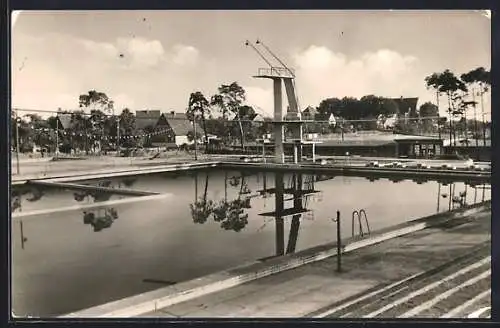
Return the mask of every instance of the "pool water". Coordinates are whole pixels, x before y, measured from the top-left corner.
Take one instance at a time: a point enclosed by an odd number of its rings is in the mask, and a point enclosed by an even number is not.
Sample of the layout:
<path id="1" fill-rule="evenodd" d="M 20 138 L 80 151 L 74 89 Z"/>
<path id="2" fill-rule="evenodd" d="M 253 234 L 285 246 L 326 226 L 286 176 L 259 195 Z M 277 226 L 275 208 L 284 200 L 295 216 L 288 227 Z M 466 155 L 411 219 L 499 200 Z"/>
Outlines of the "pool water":
<path id="1" fill-rule="evenodd" d="M 187 280 L 276 254 L 275 241 L 275 218 L 259 214 L 275 211 L 275 194 L 261 191 L 274 188 L 275 176 L 272 172 L 249 173 L 216 170 L 208 171 L 157 174 L 105 180 L 106 187 L 123 188 L 162 193 L 163 197 L 152 199 L 146 197 L 130 203 L 122 201 L 136 197 L 112 195 L 103 200 L 88 195 L 75 201 L 75 191 L 41 187 L 43 196 L 39 198 L 39 192 L 26 192 L 21 199 L 22 216 L 12 216 L 13 312 L 19 316 L 51 316 L 63 314 Z M 419 184 L 407 180 L 396 183 L 386 179 L 371 181 L 365 178 L 347 177 L 320 177 L 303 175 L 304 183 L 318 192 L 302 199 L 302 206 L 310 210 L 301 216 L 295 251 L 335 241 L 337 228 L 332 220 L 337 210 L 341 211 L 343 237 L 351 237 L 351 217 L 354 210 L 365 209 L 372 231 L 449 209 L 450 186 L 440 186 L 436 181 Z M 111 207 L 118 217 L 111 226 L 97 232 L 83 221 L 84 211 L 75 205 L 100 203 L 108 204 L 95 211 L 96 215 Z M 468 204 L 474 203 L 474 189 L 462 183 L 455 183 L 452 190 L 456 196 L 468 189 L 464 198 Z M 30 211 L 61 207 L 74 206 L 66 211 L 30 215 Z M 236 214 L 233 220 L 231 214 L 222 219 L 216 219 L 217 209 L 229 211 L 231 204 Z M 288 243 L 291 217 L 285 217 L 285 243 Z M 293 206 L 292 195 L 284 195 L 286 209 Z M 293 176 L 288 174 L 283 177 L 287 189 Z M 92 185 L 103 184 L 101 180 L 77 182 Z M 482 190 L 476 190 L 476 202 L 482 201 Z M 490 191 L 486 189 L 484 199 L 490 199 Z"/>

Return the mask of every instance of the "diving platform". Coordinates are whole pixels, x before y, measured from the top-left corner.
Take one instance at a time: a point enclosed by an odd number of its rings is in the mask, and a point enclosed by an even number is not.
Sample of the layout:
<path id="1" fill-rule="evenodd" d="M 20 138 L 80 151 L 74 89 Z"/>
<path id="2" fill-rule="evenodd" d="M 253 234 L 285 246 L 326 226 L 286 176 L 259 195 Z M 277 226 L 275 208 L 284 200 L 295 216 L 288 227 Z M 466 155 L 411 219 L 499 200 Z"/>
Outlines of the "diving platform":
<path id="1" fill-rule="evenodd" d="M 283 190 L 283 194 L 286 195 L 293 195 L 297 197 L 301 197 L 314 194 L 319 192 L 321 191 L 313 190 L 298 190 L 294 188 L 284 188 Z M 270 189 L 265 189 L 257 190 L 256 192 L 262 195 L 265 194 L 276 194 L 277 192 L 277 188 L 268 188 Z"/>
<path id="2" fill-rule="evenodd" d="M 282 67 L 271 67 L 269 68 L 259 68 L 258 71 L 257 75 L 254 75 L 254 78 L 279 79 L 283 78 L 286 79 L 292 79 L 295 77 L 295 73 L 293 69 L 286 68 Z"/>
<path id="3" fill-rule="evenodd" d="M 260 213 L 259 215 L 261 216 L 272 217 L 286 217 L 310 212 L 313 210 L 302 208 L 286 208 L 288 209 L 284 209 L 281 211 L 276 211 Z"/>

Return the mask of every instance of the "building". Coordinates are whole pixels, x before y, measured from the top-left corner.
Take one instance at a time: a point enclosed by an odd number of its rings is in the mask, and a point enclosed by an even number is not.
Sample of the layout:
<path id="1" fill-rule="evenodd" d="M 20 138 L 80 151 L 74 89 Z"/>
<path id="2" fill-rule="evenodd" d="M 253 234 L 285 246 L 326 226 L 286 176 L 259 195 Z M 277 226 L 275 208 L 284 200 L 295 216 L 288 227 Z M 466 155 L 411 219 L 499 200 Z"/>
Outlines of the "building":
<path id="1" fill-rule="evenodd" d="M 191 121 L 189 121 L 185 113 L 178 113 L 174 111 L 170 111 L 169 113 L 162 113 L 159 118 L 156 126 L 158 130 L 165 132 L 166 137 L 165 138 L 166 142 L 174 144 L 177 146 L 180 146 L 184 144 L 190 144 L 194 142 L 190 141 L 188 136 L 189 132 L 194 133 L 194 127 Z M 203 136 L 204 132 L 201 126 L 196 122 L 196 132 Z"/>
<path id="2" fill-rule="evenodd" d="M 419 136 L 399 135 L 394 138 L 396 148 L 395 152 L 397 157 L 420 158 L 431 158 L 435 156 L 439 156 L 444 153 L 443 146 L 443 140 L 439 138 L 435 137 Z"/>
<path id="3" fill-rule="evenodd" d="M 65 114 L 67 113 L 63 114 L 57 114 L 57 116 L 56 116 L 58 121 L 57 124 L 58 124 L 58 128 L 62 130 L 67 130 L 71 129 L 74 125 L 74 121 L 73 123 L 72 120 L 71 114 Z"/>
<path id="4" fill-rule="evenodd" d="M 307 108 L 302 111 L 302 119 L 305 120 L 315 120 L 315 118 L 317 114 L 317 109 L 311 106 L 308 106 Z"/>
<path id="5" fill-rule="evenodd" d="M 160 110 L 137 110 L 135 117 L 135 129 L 134 134 L 141 137 L 142 145 L 146 147 L 159 147 L 163 145 L 167 142 L 167 138 L 163 132 L 162 134 L 158 126 L 158 122 L 162 114 Z"/>
<path id="6" fill-rule="evenodd" d="M 399 115 L 402 117 L 409 117 L 411 118 L 418 117 L 417 108 L 418 101 L 418 97 L 405 98 L 401 97 L 399 98 L 394 98 L 390 99 L 392 100 L 397 104 L 398 108 Z"/>
<path id="7" fill-rule="evenodd" d="M 336 126 L 337 122 L 337 121 L 333 113 L 329 115 L 328 121 L 329 125 L 331 125 Z"/>
<path id="8" fill-rule="evenodd" d="M 137 133 L 149 133 L 153 132 L 156 128 L 159 119 L 162 114 L 160 110 L 137 110 L 135 117 L 135 128 Z"/>

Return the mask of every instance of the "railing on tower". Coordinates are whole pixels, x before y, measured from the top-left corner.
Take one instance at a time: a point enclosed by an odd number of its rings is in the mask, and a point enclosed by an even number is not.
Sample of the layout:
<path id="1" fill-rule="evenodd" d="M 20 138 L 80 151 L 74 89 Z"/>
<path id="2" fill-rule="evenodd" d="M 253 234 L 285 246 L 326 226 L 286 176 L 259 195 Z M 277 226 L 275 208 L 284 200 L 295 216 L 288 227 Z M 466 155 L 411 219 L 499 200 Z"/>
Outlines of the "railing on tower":
<path id="1" fill-rule="evenodd" d="M 259 76 L 272 76 L 290 78 L 294 78 L 295 74 L 294 70 L 282 67 L 273 67 L 269 68 L 259 68 L 258 73 Z"/>

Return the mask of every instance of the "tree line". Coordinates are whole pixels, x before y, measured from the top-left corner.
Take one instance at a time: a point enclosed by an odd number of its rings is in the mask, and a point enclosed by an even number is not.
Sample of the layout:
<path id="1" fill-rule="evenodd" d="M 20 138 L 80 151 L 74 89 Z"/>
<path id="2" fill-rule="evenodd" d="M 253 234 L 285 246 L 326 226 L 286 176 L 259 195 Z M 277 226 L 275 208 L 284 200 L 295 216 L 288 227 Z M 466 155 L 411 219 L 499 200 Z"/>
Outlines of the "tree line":
<path id="1" fill-rule="evenodd" d="M 485 137 L 484 132 L 488 123 L 484 121 L 484 94 L 488 92 L 491 85 L 489 71 L 480 67 L 458 76 L 449 70 L 427 76 L 424 82 L 427 88 L 436 92 L 436 103 L 426 102 L 403 118 L 403 113 L 395 100 L 368 94 L 360 98 L 346 97 L 340 98 L 332 97 L 322 100 L 316 108 L 311 121 L 304 125 L 304 132 L 329 133 L 380 129 L 384 122 L 391 118 L 397 118 L 392 129 L 405 133 L 435 133 L 437 129 L 449 133 L 449 137 L 456 145 L 457 131 L 462 133 L 473 130 L 473 138 Z M 20 113 L 12 112 L 11 127 L 12 146 L 16 150 L 18 141 L 20 151 L 29 151 L 36 145 L 45 148 L 50 152 L 54 152 L 57 139 L 62 152 L 77 148 L 90 152 L 98 145 L 103 148 L 123 147 L 128 149 L 146 144 L 144 139 L 127 137 L 137 134 L 136 123 L 138 117 L 126 107 L 116 116 L 114 101 L 102 92 L 92 90 L 79 96 L 79 109 L 75 111 L 58 110 L 57 114 L 44 119 L 40 115 L 33 113 L 16 116 Z M 190 139 L 201 138 L 208 140 L 209 135 L 215 135 L 226 144 L 236 141 L 243 148 L 247 142 L 256 140 L 272 131 L 272 119 L 264 116 L 260 122 L 253 121 L 257 114 L 253 107 L 246 103 L 246 91 L 236 82 L 218 86 L 216 94 L 207 97 L 200 90 L 190 94 L 186 111 L 187 119 L 199 122 L 203 130 L 189 135 Z M 69 126 L 58 126 L 58 117 L 65 114 L 71 118 Z M 441 106 L 446 106 L 447 117 L 439 117 L 439 110 Z M 483 119 L 477 120 L 476 109 L 480 102 Z M 155 126 L 146 126 L 143 133 L 151 133 L 155 131 Z M 474 111 L 474 119 L 468 118 L 467 114 L 471 107 Z M 328 122 L 332 114 L 335 119 L 335 125 Z M 445 102 L 440 103 L 444 96 Z M 476 95 L 481 102 L 476 101 Z"/>

